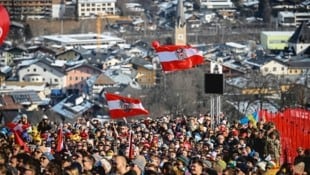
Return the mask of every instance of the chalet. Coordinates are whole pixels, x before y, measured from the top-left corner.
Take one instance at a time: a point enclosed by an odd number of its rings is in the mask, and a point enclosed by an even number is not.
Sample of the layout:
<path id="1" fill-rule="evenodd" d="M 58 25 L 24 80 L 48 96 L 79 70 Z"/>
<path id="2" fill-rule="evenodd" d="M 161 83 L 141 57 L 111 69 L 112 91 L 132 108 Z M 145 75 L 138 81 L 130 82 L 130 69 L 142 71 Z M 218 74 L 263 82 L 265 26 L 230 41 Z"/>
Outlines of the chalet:
<path id="1" fill-rule="evenodd" d="M 151 62 L 144 60 L 146 59 L 140 59 L 136 58 L 131 60 L 131 64 L 133 65 L 133 68 L 136 72 L 135 80 L 141 87 L 150 88 L 148 87 L 153 87 L 156 83 L 156 71 L 153 66 Z"/>
<path id="2" fill-rule="evenodd" d="M 84 63 L 82 64 L 76 65 L 68 68 L 66 69 L 65 82 L 65 87 L 68 94 L 78 94 L 82 92 L 86 92 L 88 91 L 86 81 L 88 79 L 92 76 L 94 75 L 98 75 L 102 73 L 101 69 L 98 68 L 93 66 L 86 63 Z"/>
<path id="3" fill-rule="evenodd" d="M 299 26 L 295 31 L 293 35 L 291 37 L 288 42 L 288 47 L 292 49 L 296 55 L 300 55 L 304 54 L 304 53 L 310 46 L 310 29 L 305 22 L 304 22 L 299 25 Z"/>

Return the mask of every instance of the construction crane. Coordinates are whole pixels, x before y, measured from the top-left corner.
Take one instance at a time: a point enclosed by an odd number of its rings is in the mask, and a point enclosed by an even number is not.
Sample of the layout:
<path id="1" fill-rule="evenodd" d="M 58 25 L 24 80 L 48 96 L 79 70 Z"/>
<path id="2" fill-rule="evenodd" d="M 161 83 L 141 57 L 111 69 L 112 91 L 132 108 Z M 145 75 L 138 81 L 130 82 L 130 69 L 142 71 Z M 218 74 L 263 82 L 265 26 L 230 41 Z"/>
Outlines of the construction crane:
<path id="1" fill-rule="evenodd" d="M 97 40 L 97 50 L 99 51 L 101 48 L 102 40 L 101 36 L 102 32 L 102 19 L 105 18 L 108 28 L 108 32 L 110 28 L 110 26 L 109 21 L 107 17 L 103 17 L 105 16 L 101 13 L 97 13 L 99 14 L 96 14 L 96 24 Z"/>
<path id="2" fill-rule="evenodd" d="M 100 13 L 96 15 L 97 19 L 96 18 L 96 22 L 97 38 L 97 51 L 100 51 L 101 46 L 102 42 L 101 36 L 102 30 L 101 32 L 102 26 L 102 16 L 104 16 Z"/>

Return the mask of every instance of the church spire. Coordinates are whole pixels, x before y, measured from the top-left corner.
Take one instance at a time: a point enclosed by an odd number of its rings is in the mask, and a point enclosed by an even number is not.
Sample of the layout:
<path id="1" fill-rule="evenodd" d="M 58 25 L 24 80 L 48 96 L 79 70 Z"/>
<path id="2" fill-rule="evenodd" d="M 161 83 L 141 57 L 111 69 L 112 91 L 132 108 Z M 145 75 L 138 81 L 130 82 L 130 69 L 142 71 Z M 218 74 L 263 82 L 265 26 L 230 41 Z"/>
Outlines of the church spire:
<path id="1" fill-rule="evenodd" d="M 175 33 L 174 37 L 175 41 L 175 45 L 185 45 L 187 44 L 186 37 L 186 22 L 184 12 L 183 0 L 178 0 L 178 2 L 176 12 L 175 30 Z"/>
<path id="2" fill-rule="evenodd" d="M 184 13 L 183 0 L 178 0 L 177 8 L 176 13 L 177 17 L 176 15 L 176 27 L 183 27 L 186 23 Z"/>

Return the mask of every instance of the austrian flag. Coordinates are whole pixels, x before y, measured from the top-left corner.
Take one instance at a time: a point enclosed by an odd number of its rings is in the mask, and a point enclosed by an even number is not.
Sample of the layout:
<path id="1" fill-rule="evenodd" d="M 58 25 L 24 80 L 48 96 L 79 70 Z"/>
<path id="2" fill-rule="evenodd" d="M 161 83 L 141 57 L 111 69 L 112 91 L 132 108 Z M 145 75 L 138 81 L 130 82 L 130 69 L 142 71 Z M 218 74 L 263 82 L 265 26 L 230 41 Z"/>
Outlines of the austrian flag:
<path id="1" fill-rule="evenodd" d="M 182 46 L 178 45 L 161 45 L 156 41 L 155 40 L 152 44 L 157 53 L 159 57 L 159 60 L 162 66 L 163 71 L 166 72 L 181 70 L 189 69 L 194 67 L 204 62 L 203 56 L 201 54 L 200 55 L 196 49 L 186 45 Z"/>
<path id="2" fill-rule="evenodd" d="M 148 115 L 149 113 L 142 105 L 141 101 L 138 99 L 131 98 L 125 97 L 118 95 L 109 93 L 105 93 L 105 95 L 107 102 L 109 110 L 110 117 L 113 119 L 117 119 L 119 118 L 136 116 L 141 115 Z"/>

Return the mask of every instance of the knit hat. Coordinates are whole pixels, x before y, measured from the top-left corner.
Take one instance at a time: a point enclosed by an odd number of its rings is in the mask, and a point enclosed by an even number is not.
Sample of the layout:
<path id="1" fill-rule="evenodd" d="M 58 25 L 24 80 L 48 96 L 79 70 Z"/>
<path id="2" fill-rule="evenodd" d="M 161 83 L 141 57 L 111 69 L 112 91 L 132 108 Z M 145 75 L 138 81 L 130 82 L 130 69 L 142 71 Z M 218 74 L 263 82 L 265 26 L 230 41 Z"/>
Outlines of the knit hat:
<path id="1" fill-rule="evenodd" d="M 189 159 L 186 157 L 182 155 L 181 155 L 177 157 L 177 161 L 178 160 L 182 162 L 183 162 L 184 165 L 187 166 L 189 165 Z"/>
<path id="2" fill-rule="evenodd" d="M 54 159 L 54 156 L 49 152 L 44 152 L 43 155 L 44 156 L 50 161 Z"/>
<path id="3" fill-rule="evenodd" d="M 114 154 L 113 150 L 108 150 L 105 156 L 106 159 L 111 160 L 113 158 Z"/>
<path id="4" fill-rule="evenodd" d="M 28 118 L 27 114 L 22 114 L 21 116 L 22 118 L 26 118 L 27 119 Z"/>
<path id="5" fill-rule="evenodd" d="M 104 158 L 100 160 L 101 165 L 103 168 L 106 174 L 107 174 L 111 171 L 112 167 L 110 162 L 106 159 L 104 159 Z"/>
<path id="6" fill-rule="evenodd" d="M 146 164 L 146 160 L 144 156 L 140 155 L 138 155 L 133 161 L 132 159 L 132 163 L 133 163 L 138 166 L 140 170 L 144 170 Z"/>
<path id="7" fill-rule="evenodd" d="M 205 160 L 203 161 L 204 167 L 211 168 L 212 168 L 212 162 L 208 160 Z"/>

